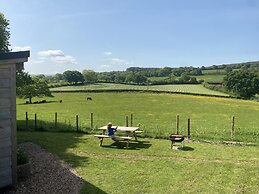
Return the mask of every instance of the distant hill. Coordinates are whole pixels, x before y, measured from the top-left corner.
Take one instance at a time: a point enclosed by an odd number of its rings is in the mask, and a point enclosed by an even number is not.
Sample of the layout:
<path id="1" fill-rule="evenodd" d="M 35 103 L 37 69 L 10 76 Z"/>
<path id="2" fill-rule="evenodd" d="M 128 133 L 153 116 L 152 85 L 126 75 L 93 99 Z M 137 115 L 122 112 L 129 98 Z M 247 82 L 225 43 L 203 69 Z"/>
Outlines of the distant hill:
<path id="1" fill-rule="evenodd" d="M 237 63 L 227 64 L 215 65 L 196 67 L 189 66 L 183 67 L 165 67 L 157 68 L 139 67 L 130 67 L 125 70 L 127 71 L 131 71 L 135 72 L 142 71 L 155 71 L 166 68 L 169 69 L 173 70 L 178 69 L 200 69 L 204 70 L 219 69 L 226 69 L 224 68 L 229 67 L 233 69 L 239 69 L 243 67 L 251 68 L 249 67 L 259 68 L 259 61 L 254 61 L 250 62 L 245 62 Z"/>
<path id="2" fill-rule="evenodd" d="M 252 67 L 259 68 L 259 61 L 255 61 L 251 62 L 247 62 L 235 63 L 229 64 L 215 65 L 204 67 L 202 65 L 203 69 L 223 69 L 227 67 L 231 67 L 233 69 L 239 69 L 243 67 L 247 67 L 248 68 Z"/>

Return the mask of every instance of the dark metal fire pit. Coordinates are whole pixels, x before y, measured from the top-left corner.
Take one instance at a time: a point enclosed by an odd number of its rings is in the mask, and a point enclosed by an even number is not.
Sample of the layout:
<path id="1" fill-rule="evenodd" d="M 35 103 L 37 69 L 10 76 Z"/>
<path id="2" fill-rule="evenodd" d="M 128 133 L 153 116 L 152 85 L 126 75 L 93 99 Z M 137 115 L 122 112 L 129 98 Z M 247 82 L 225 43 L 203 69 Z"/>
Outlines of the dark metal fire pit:
<path id="1" fill-rule="evenodd" d="M 182 135 L 171 134 L 169 137 L 169 138 L 171 141 L 171 148 L 172 150 L 173 146 L 175 146 L 177 142 L 181 143 L 183 149 L 183 146 L 184 136 Z"/>

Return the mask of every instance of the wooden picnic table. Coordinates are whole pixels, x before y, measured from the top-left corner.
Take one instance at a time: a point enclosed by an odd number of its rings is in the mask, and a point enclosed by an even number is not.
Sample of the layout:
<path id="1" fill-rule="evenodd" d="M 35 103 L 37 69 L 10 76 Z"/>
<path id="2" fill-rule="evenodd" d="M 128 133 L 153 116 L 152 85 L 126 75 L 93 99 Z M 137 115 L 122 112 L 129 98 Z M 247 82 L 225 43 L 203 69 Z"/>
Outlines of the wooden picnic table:
<path id="1" fill-rule="evenodd" d="M 128 137 L 134 137 L 137 142 L 137 137 L 136 133 L 141 132 L 143 131 L 139 131 L 139 127 L 132 127 L 118 126 L 113 126 L 113 128 L 116 128 L 117 127 L 117 131 L 120 132 L 125 132 Z M 107 126 L 103 126 L 103 127 L 98 128 L 103 131 L 102 132 L 103 135 L 107 133 Z"/>
<path id="2" fill-rule="evenodd" d="M 126 141 L 126 148 L 128 148 L 129 142 L 134 136 L 135 140 L 136 141 L 137 141 L 137 137 L 136 133 L 140 133 L 143 132 L 139 130 L 139 127 L 133 127 L 117 126 L 113 126 L 113 128 L 117 128 L 117 131 L 120 132 L 125 132 L 126 134 L 126 136 L 123 136 L 117 135 L 113 137 L 117 140 L 121 140 Z M 103 140 L 105 138 L 111 138 L 111 136 L 108 136 L 107 133 L 107 126 L 104 126 L 99 128 L 102 132 L 102 134 L 100 135 L 93 135 L 96 137 L 100 139 L 100 146 L 102 146 Z"/>

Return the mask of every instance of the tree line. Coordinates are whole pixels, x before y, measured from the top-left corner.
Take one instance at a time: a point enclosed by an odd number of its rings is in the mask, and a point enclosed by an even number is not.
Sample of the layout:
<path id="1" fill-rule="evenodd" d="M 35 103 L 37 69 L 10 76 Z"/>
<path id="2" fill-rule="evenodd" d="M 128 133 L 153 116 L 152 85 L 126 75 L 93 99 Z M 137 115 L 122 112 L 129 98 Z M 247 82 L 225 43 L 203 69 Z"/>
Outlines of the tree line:
<path id="1" fill-rule="evenodd" d="M 91 70 L 86 69 L 81 72 L 76 70 L 68 70 L 62 73 L 58 73 L 54 75 L 44 76 L 46 75 L 37 75 L 36 77 L 43 79 L 48 82 L 52 86 L 58 86 L 66 84 L 64 83 L 73 84 L 88 84 L 100 82 L 113 83 L 131 84 L 144 85 L 180 84 L 195 84 L 199 83 L 193 75 L 200 75 L 202 74 L 200 69 L 191 67 L 177 68 L 170 68 L 167 67 L 163 68 L 153 68 L 142 70 L 137 70 L 134 68 L 129 68 L 125 71 L 98 72 Z M 165 79 L 158 80 L 148 79 L 152 77 L 162 77 Z"/>

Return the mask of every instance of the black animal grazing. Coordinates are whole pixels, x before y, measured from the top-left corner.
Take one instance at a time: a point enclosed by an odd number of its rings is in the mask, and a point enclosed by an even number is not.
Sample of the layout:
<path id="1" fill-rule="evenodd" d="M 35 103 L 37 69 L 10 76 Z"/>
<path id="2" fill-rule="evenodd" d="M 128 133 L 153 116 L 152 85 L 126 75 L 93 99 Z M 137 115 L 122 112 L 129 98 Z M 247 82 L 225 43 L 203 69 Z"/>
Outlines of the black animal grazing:
<path id="1" fill-rule="evenodd" d="M 92 100 L 92 98 L 91 97 L 87 97 L 87 100 Z"/>
<path id="2" fill-rule="evenodd" d="M 62 100 L 58 101 L 61 103 L 62 103 Z"/>

